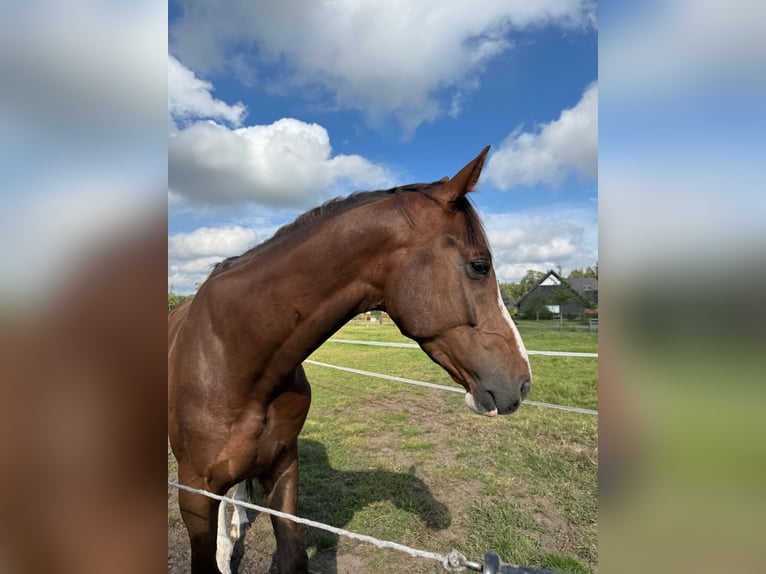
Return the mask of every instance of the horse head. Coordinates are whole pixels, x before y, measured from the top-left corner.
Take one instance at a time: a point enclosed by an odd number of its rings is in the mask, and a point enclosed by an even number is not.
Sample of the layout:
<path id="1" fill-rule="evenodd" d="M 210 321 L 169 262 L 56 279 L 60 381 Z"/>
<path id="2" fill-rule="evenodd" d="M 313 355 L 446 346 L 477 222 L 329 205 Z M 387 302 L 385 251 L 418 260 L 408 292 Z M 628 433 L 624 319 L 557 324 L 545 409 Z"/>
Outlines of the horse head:
<path id="1" fill-rule="evenodd" d="M 529 393 L 531 382 L 530 365 L 523 342 L 501 298 L 489 245 L 477 212 L 467 197 L 478 181 L 489 147 L 451 178 L 442 180 L 421 194 L 406 194 L 406 207 L 411 224 L 401 237 L 401 244 L 395 255 L 396 263 L 389 269 L 384 292 L 384 307 L 403 333 L 416 341 L 432 360 L 444 368 L 466 390 L 465 403 L 472 411 L 490 416 L 513 413 Z"/>

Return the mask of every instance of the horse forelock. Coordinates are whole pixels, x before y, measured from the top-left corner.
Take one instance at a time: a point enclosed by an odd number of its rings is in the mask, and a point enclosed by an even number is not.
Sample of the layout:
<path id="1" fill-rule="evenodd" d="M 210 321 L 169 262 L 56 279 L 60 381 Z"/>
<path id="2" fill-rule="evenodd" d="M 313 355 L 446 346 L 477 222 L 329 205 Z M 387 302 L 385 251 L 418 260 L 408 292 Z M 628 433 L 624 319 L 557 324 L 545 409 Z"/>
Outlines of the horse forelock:
<path id="1" fill-rule="evenodd" d="M 456 210 L 464 214 L 465 218 L 466 234 L 465 238 L 468 246 L 473 248 L 489 250 L 489 246 L 484 227 L 481 219 L 472 201 L 466 196 L 462 196 L 456 200 L 453 204 Z"/>

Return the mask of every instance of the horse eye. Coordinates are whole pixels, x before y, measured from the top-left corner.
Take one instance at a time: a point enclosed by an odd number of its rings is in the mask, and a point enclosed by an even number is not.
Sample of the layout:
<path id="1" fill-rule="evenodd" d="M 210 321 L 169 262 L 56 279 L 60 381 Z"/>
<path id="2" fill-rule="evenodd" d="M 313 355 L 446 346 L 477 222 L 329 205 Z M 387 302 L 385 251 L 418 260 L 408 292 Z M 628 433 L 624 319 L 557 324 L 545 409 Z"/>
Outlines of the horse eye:
<path id="1" fill-rule="evenodd" d="M 482 260 L 478 260 L 470 262 L 470 267 L 471 271 L 475 274 L 482 275 L 487 275 L 490 269 L 490 265 L 488 261 Z"/>

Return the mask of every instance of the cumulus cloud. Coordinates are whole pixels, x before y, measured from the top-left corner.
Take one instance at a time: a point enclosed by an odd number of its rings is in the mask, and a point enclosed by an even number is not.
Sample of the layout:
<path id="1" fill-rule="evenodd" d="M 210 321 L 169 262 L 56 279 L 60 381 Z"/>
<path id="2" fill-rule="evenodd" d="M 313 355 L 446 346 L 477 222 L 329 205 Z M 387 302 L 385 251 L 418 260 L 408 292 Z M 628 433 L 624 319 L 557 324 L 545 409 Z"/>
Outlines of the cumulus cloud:
<path id="1" fill-rule="evenodd" d="M 591 266 L 598 260 L 597 217 L 595 210 L 576 208 L 552 208 L 545 211 L 535 210 L 509 214 L 488 214 L 483 218 L 493 255 L 495 269 L 499 279 L 506 282 L 516 282 L 522 278 L 528 269 L 544 271 L 561 266 L 563 271 Z"/>
<path id="2" fill-rule="evenodd" d="M 284 77 L 272 78 L 272 83 L 284 88 L 309 86 L 318 87 L 327 93 L 330 105 L 361 110 L 375 121 L 388 114 L 394 114 L 406 132 L 411 132 L 421 123 L 456 109 L 454 95 L 468 89 L 489 61 L 512 48 L 511 31 L 546 26 L 558 26 L 570 29 L 590 29 L 596 25 L 596 4 L 595 0 L 539 0 L 535 2 L 510 2 L 506 0 L 465 0 L 445 3 L 441 0 L 371 2 L 299 0 L 287 3 L 275 1 L 225 0 L 214 5 L 200 0 L 185 3 L 183 15 L 171 28 L 171 44 L 175 52 L 197 70 L 221 70 L 235 62 L 240 69 L 244 58 L 254 67 L 281 62 L 290 69 Z"/>
<path id="3" fill-rule="evenodd" d="M 358 155 L 333 155 L 328 131 L 320 125 L 291 118 L 283 118 L 271 124 L 240 127 L 247 110 L 242 103 L 232 105 L 212 97 L 213 84 L 203 80 L 172 56 L 168 54 L 168 100 L 171 134 L 168 143 L 168 169 L 169 201 L 177 208 L 187 201 L 197 205 L 229 205 L 250 203 L 271 207 L 307 207 L 333 193 L 368 187 L 382 187 L 392 182 L 387 170 Z M 179 131 L 174 120 L 183 120 L 187 125 Z M 214 121 L 225 121 L 229 126 Z"/>
<path id="4" fill-rule="evenodd" d="M 197 258 L 203 256 L 210 256 L 223 258 L 246 251 L 257 238 L 258 234 L 254 229 L 250 229 L 239 226 L 226 226 L 217 228 L 205 227 L 199 228 L 189 233 L 179 233 L 169 237 L 168 242 L 168 252 L 173 258 L 184 259 Z"/>
<path id="5" fill-rule="evenodd" d="M 354 189 L 382 187 L 392 182 L 386 169 L 358 155 L 332 155 L 329 134 L 323 126 L 290 118 L 284 118 L 268 125 L 255 125 L 232 130 L 211 122 L 198 122 L 169 139 L 168 154 L 168 180 L 170 188 L 174 194 L 195 202 L 214 204 L 254 203 L 274 207 L 307 207 L 346 186 Z"/>
<path id="6" fill-rule="evenodd" d="M 204 281 L 214 264 L 230 256 L 238 255 L 271 236 L 277 230 L 276 226 L 267 225 L 254 228 L 233 225 L 216 227 L 202 227 L 187 233 L 177 233 L 168 237 L 168 286 L 178 293 L 189 293 L 194 291 L 195 285 Z"/>
<path id="7" fill-rule="evenodd" d="M 542 125 L 533 133 L 516 130 L 509 135 L 488 161 L 484 176 L 503 191 L 519 185 L 531 185 L 539 183 L 558 185 L 573 173 L 596 179 L 598 169 L 598 86 L 594 83 L 587 88 L 579 102 L 573 107 L 562 111 L 558 119 Z"/>
<path id="8" fill-rule="evenodd" d="M 241 102 L 231 105 L 215 98 L 210 94 L 213 89 L 212 84 L 197 77 L 194 72 L 183 65 L 172 55 L 168 54 L 168 112 L 174 120 L 187 120 L 206 118 L 225 121 L 234 126 L 240 126 L 247 110 Z"/>

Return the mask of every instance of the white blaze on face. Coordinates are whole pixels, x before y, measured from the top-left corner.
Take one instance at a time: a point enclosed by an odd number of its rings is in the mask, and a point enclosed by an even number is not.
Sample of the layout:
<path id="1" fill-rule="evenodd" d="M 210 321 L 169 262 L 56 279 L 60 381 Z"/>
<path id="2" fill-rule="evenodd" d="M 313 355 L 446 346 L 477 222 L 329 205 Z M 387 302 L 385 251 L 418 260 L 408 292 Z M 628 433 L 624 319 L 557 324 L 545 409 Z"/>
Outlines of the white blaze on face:
<path id="1" fill-rule="evenodd" d="M 502 315 L 508 324 L 520 353 L 527 365 L 527 368 L 531 374 L 531 369 L 527 351 L 516 326 L 513 321 L 507 308 L 502 299 L 502 298 L 498 284 L 498 303 Z"/>

